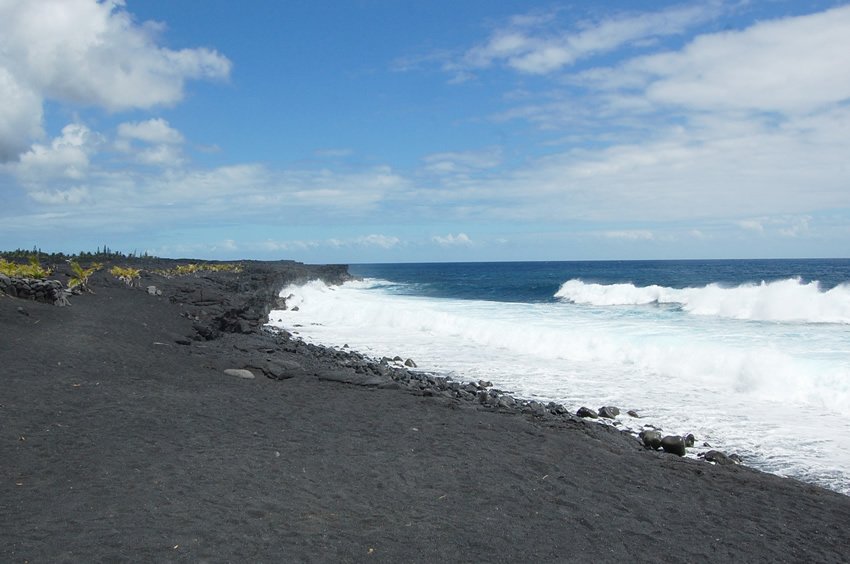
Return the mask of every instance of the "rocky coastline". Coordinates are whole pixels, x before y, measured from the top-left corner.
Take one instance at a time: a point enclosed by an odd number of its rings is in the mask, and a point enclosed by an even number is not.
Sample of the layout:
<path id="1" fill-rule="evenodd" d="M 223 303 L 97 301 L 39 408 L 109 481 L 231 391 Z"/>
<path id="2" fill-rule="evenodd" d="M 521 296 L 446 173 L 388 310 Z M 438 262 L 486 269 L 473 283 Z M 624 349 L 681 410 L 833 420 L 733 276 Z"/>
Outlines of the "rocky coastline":
<path id="1" fill-rule="evenodd" d="M 484 381 L 461 382 L 417 371 L 412 359 L 371 359 L 357 352 L 306 343 L 290 333 L 264 326 L 270 309 L 287 307 L 277 294 L 285 285 L 317 278 L 335 285 L 349 278 L 346 267 L 243 261 L 239 272 L 199 272 L 185 277 L 157 274 L 187 261 L 146 261 L 133 285 L 118 280 L 104 269 L 91 277 L 91 292 L 71 297 L 65 309 L 17 296 L 0 296 L 0 360 L 7 370 L 0 406 L 5 432 L 0 440 L 3 482 L 0 503 L 0 553 L 5 561 L 102 559 L 316 561 L 566 561 L 581 560 L 691 561 L 739 557 L 754 561 L 842 561 L 850 545 L 850 497 L 739 466 L 733 456 L 708 450 L 704 462 L 680 457 L 692 437 L 667 437 L 649 428 L 639 438 L 612 425 L 589 423 L 586 418 L 618 416 L 613 405 L 571 413 L 563 406 L 515 398 Z"/>

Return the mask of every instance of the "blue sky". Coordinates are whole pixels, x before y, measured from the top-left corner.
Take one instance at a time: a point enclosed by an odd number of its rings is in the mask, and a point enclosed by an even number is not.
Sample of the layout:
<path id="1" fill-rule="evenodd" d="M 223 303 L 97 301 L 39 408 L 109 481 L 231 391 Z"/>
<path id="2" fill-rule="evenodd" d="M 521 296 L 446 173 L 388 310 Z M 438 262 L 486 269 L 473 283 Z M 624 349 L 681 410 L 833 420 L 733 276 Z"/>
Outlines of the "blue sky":
<path id="1" fill-rule="evenodd" d="M 656 2 L 328 1 L 176 2 L 170 1 L 0 0 L 0 247 L 74 251 L 105 245 L 122 250 L 201 258 L 290 258 L 310 262 L 795 257 L 847 257 L 850 246 L 850 4 L 843 2 Z"/>

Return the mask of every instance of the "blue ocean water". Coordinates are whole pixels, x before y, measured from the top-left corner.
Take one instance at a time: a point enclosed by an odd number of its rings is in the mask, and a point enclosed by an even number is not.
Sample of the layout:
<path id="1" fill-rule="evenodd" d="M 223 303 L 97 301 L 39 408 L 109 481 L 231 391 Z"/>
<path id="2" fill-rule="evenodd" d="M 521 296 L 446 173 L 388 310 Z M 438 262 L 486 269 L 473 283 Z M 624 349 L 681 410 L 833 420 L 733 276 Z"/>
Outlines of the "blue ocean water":
<path id="1" fill-rule="evenodd" d="M 400 284 L 406 293 L 438 298 L 476 299 L 512 302 L 556 302 L 555 293 L 566 280 L 579 279 L 587 283 L 608 284 L 626 283 L 641 287 L 655 285 L 674 288 L 699 287 L 714 283 L 728 288 L 748 283 L 770 282 L 798 278 L 804 283 L 818 281 L 821 288 L 827 290 L 850 281 L 850 259 L 764 259 L 758 260 L 578 261 L 536 262 L 358 264 L 349 266 L 349 271 L 355 276 L 385 280 Z"/>
<path id="2" fill-rule="evenodd" d="M 570 409 L 611 405 L 641 411 L 641 420 L 622 416 L 617 423 L 636 432 L 647 422 L 672 433 L 695 433 L 699 443 L 743 455 L 750 466 L 850 492 L 850 259 L 827 260 L 631 261 L 351 265 L 350 272 L 362 279 L 332 288 L 318 282 L 283 289 L 298 310 L 271 312 L 270 322 L 299 333 L 305 339 L 333 346 L 346 345 L 376 357 L 398 355 L 415 359 L 421 369 L 463 380 L 486 379 L 518 396 L 563 403 Z"/>

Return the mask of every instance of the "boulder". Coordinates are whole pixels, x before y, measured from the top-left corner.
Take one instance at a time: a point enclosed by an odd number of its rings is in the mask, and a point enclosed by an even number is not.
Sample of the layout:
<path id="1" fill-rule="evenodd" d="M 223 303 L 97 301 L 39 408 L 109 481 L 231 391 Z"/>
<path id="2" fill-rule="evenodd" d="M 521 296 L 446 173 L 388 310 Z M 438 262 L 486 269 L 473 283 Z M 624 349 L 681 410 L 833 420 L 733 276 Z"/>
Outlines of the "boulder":
<path id="1" fill-rule="evenodd" d="M 597 412 L 589 408 L 583 406 L 578 409 L 576 413 L 577 416 L 583 418 L 590 418 L 594 419 L 598 418 Z"/>
<path id="2" fill-rule="evenodd" d="M 664 452 L 675 454 L 679 456 L 684 456 L 686 453 L 685 441 L 683 437 L 676 435 L 674 436 L 666 436 L 661 439 L 661 447 Z"/>
<path id="3" fill-rule="evenodd" d="M 411 359 L 409 358 L 405 360 L 404 365 L 407 367 L 412 368 L 416 368 L 417 366 L 415 362 Z"/>
<path id="4" fill-rule="evenodd" d="M 636 410 L 630 410 L 626 412 L 630 416 L 634 418 L 640 418 L 640 416 Z"/>
<path id="5" fill-rule="evenodd" d="M 282 380 L 291 378 L 298 374 L 303 373 L 304 369 L 298 362 L 279 359 L 267 359 L 260 368 L 265 374 L 269 378 L 277 380 Z"/>
<path id="6" fill-rule="evenodd" d="M 639 433 L 639 438 L 641 439 L 644 446 L 651 449 L 656 450 L 660 449 L 662 445 L 662 438 L 661 434 L 657 431 L 653 430 L 646 430 Z"/>
<path id="7" fill-rule="evenodd" d="M 690 448 L 694 446 L 696 441 L 695 436 L 691 433 L 690 433 L 684 437 L 685 446 Z"/>
<path id="8" fill-rule="evenodd" d="M 515 406 L 515 400 L 510 396 L 500 396 L 498 403 L 498 407 L 503 408 L 511 408 Z"/>
<path id="9" fill-rule="evenodd" d="M 723 452 L 715 450 L 709 450 L 701 456 L 707 461 L 712 462 L 718 465 L 731 465 L 740 464 L 741 460 L 739 456 L 735 454 L 728 456 Z"/>
<path id="10" fill-rule="evenodd" d="M 611 406 L 604 406 L 599 409 L 598 415 L 603 418 L 614 419 L 619 415 L 620 411 L 617 407 Z"/>

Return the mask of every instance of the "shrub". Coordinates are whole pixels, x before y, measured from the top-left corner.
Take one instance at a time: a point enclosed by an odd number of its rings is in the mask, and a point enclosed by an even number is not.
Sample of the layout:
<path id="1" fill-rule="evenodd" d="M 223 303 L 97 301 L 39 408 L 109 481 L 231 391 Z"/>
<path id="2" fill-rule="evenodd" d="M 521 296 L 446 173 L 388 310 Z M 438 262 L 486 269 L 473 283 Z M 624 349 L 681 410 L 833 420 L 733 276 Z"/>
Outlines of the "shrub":
<path id="1" fill-rule="evenodd" d="M 129 267 L 125 267 L 113 266 L 109 272 L 114 276 L 125 283 L 128 286 L 133 286 L 140 276 L 140 269 Z"/>
<path id="2" fill-rule="evenodd" d="M 76 290 L 77 292 L 81 292 L 85 291 L 90 293 L 94 293 L 88 285 L 88 282 L 91 275 L 102 268 L 101 263 L 92 263 L 89 268 L 84 269 L 75 261 L 70 261 L 70 266 L 72 270 L 73 274 L 69 280 L 67 285 L 69 289 Z"/>
<path id="3" fill-rule="evenodd" d="M 33 278 L 40 279 L 48 277 L 52 272 L 49 268 L 43 268 L 35 255 L 30 255 L 28 264 L 22 264 L 8 261 L 4 259 L 0 258 L 0 273 L 10 277 L 29 278 Z"/>
<path id="4" fill-rule="evenodd" d="M 212 272 L 232 272 L 237 273 L 242 272 L 243 268 L 241 264 L 237 263 L 189 263 L 184 265 L 178 265 L 171 269 L 159 270 L 155 270 L 154 273 L 159 274 L 166 277 L 183 276 L 205 271 Z"/>

